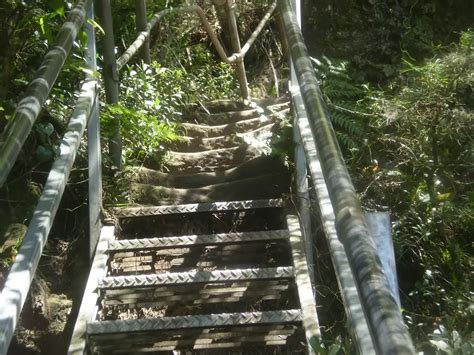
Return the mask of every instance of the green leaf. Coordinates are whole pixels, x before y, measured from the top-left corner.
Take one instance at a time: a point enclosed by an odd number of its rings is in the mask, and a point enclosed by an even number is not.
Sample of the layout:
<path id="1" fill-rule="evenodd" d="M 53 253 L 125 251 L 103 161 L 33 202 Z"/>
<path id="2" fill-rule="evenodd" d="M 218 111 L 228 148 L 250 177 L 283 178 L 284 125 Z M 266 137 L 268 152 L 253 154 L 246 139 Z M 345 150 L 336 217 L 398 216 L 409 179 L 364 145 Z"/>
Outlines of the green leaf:
<path id="1" fill-rule="evenodd" d="M 100 73 L 97 71 L 91 70 L 90 68 L 82 66 L 76 67 L 85 74 L 98 79 L 100 77 Z"/>
<path id="2" fill-rule="evenodd" d="M 105 35 L 105 31 L 103 29 L 94 19 L 90 18 L 87 21 L 89 24 L 93 26 L 93 28 L 97 30 L 101 35 Z"/>
<path id="3" fill-rule="evenodd" d="M 437 196 L 437 200 L 440 202 L 443 202 L 449 200 L 451 198 L 452 194 L 453 193 L 450 192 L 446 193 L 440 194 Z"/>
<path id="4" fill-rule="evenodd" d="M 87 46 L 88 38 L 87 33 L 84 31 L 80 31 L 78 35 L 78 39 L 80 43 L 83 47 L 85 47 Z"/>
<path id="5" fill-rule="evenodd" d="M 64 9 L 64 1 L 62 0 L 47 0 L 48 6 L 53 10 L 55 14 L 60 16 L 63 17 L 65 16 Z"/>
<path id="6" fill-rule="evenodd" d="M 42 17 L 44 16 L 40 17 L 38 23 L 39 23 L 42 34 L 44 35 L 46 34 L 46 30 L 45 26 L 44 17 Z"/>

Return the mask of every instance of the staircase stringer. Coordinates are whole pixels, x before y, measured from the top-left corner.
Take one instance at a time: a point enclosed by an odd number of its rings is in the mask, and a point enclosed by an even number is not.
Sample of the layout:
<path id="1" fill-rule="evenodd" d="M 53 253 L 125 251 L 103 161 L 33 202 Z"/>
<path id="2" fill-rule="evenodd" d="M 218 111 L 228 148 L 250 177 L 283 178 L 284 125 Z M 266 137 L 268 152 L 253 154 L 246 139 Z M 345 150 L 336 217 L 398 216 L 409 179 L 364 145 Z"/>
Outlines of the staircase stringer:
<path id="1" fill-rule="evenodd" d="M 81 304 L 68 351 L 69 355 L 81 355 L 85 354 L 87 350 L 86 327 L 87 323 L 96 318 L 99 296 L 99 280 L 103 279 L 106 275 L 108 259 L 108 250 L 109 244 L 115 240 L 115 227 L 111 225 L 106 225 L 102 227 L 94 257 Z"/>

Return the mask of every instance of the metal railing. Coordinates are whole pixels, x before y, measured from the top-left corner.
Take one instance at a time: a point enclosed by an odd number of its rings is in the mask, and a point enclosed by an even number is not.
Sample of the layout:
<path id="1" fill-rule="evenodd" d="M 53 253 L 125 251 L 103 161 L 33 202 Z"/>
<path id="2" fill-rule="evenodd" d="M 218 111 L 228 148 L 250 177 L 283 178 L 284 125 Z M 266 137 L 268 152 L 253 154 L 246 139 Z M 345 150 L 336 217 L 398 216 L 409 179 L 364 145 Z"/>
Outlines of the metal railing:
<path id="1" fill-rule="evenodd" d="M 306 48 L 298 22 L 289 0 L 278 0 L 278 9 L 282 20 L 287 41 L 299 88 L 304 105 L 311 134 L 311 139 L 316 145 L 322 172 L 335 217 L 334 221 L 338 236 L 343 246 L 353 274 L 361 303 L 377 353 L 386 354 L 414 354 L 414 348 L 408 330 L 403 321 L 400 310 L 390 291 L 389 285 L 376 252 L 374 243 L 370 235 L 361 206 L 346 167 L 320 91 L 315 73 Z M 318 185 L 317 176 L 311 175 L 314 185 Z M 314 157 L 306 156 L 309 164 Z"/>
<path id="2" fill-rule="evenodd" d="M 278 6 L 287 38 L 304 107 L 307 112 L 312 141 L 316 144 L 322 171 L 335 216 L 335 225 L 349 262 L 357 286 L 363 309 L 377 352 L 385 354 L 397 353 L 414 354 L 413 346 L 397 305 L 390 292 L 365 221 L 363 212 L 346 168 L 327 114 L 312 66 L 289 0 L 278 0 Z M 89 119 L 89 179 L 91 226 L 91 256 L 95 248 L 100 224 L 101 193 L 99 127 L 97 116 L 97 81 L 91 76 L 84 83 L 65 136 L 61 142 L 60 153 L 52 168 L 27 232 L 0 296 L 0 354 L 6 354 L 15 326 L 24 303 L 70 172 L 83 133 Z M 29 85 L 25 98 L 21 100 L 10 123 L 0 138 L 0 187 L 4 183 L 27 137 L 61 70 L 79 31 L 83 25 L 87 16 L 93 17 L 92 0 L 79 0 L 61 29 L 53 46 L 46 55 L 35 78 Z M 110 0 L 101 0 L 99 11 L 105 34 L 103 41 L 104 53 L 103 74 L 108 104 L 118 102 L 119 71 L 140 49 L 143 60 L 148 60 L 149 52 L 147 45 L 151 30 L 164 15 L 173 12 L 193 13 L 197 14 L 222 60 L 227 63 L 242 62 L 245 55 L 271 16 L 277 5 L 275 0 L 245 45 L 228 57 L 206 18 L 204 11 L 196 5 L 164 10 L 153 16 L 145 31 L 144 18 L 146 13 L 145 0 L 136 0 L 138 37 L 119 59 L 115 58 Z M 120 168 L 120 126 L 117 120 L 115 133 L 111 138 L 111 152 L 116 165 Z M 94 29 L 89 24 L 87 30 L 89 41 L 89 66 L 95 71 L 95 46 Z M 311 157 L 306 156 L 309 163 Z"/>
<path id="3" fill-rule="evenodd" d="M 97 80 L 90 75 L 82 85 L 76 105 L 59 148 L 59 156 L 55 161 L 48 176 L 42 193 L 14 262 L 9 272 L 0 295 L 0 354 L 6 354 L 20 314 L 28 293 L 57 211 L 85 129 L 90 118 L 93 122 L 92 127 L 97 123 Z M 1 158 L 2 183 L 4 182 L 36 118 L 65 62 L 66 58 L 79 31 L 85 20 L 87 11 L 91 17 L 93 15 L 92 1 L 79 1 L 59 33 L 55 45 L 47 53 L 36 78 L 29 85 L 26 98 L 21 100 L 10 125 L 4 133 L 5 138 L 0 150 Z M 86 32 L 88 36 L 88 49 L 86 55 L 90 70 L 95 70 L 95 40 L 93 27 L 88 25 Z M 89 176 L 93 184 L 100 181 L 100 161 L 98 157 L 99 165 L 91 162 Z M 96 158 L 100 151 L 100 145 L 96 139 Z M 98 132 L 88 132 L 90 137 Z M 93 144 L 89 143 L 90 153 Z"/>
<path id="4" fill-rule="evenodd" d="M 60 142 L 59 155 L 55 160 L 47 178 L 45 185 L 18 252 L 9 272 L 0 295 L 0 355 L 6 354 L 20 314 L 28 293 L 57 211 L 84 132 L 88 125 L 89 179 L 89 188 L 90 234 L 98 233 L 100 228 L 101 182 L 100 136 L 98 114 L 98 82 L 94 76 L 88 75 L 80 88 L 78 98 L 65 133 Z M 96 69 L 95 29 L 91 24 L 85 22 L 86 18 L 94 18 L 93 0 L 79 0 L 60 29 L 55 41 L 45 56 L 35 77 L 29 84 L 25 97 L 19 103 L 11 121 L 3 133 L 0 143 L 0 185 L 4 183 L 43 105 L 46 101 L 57 78 L 63 67 L 79 31 L 84 25 L 88 40 L 85 55 L 87 66 L 93 73 Z"/>
<path id="5" fill-rule="evenodd" d="M 195 14 L 199 19 L 222 61 L 229 64 L 235 63 L 241 89 L 242 98 L 246 100 L 249 96 L 249 92 L 243 60 L 245 56 L 271 17 L 277 6 L 278 1 L 274 0 L 261 20 L 242 48 L 238 36 L 234 12 L 235 0 L 227 0 L 225 5 L 230 17 L 230 30 L 235 52 L 228 56 L 208 20 L 204 11 L 200 6 L 192 5 L 166 9 L 155 14 L 145 27 L 143 23 L 143 13 L 146 13 L 146 3 L 142 0 L 136 0 L 137 19 L 140 15 L 140 23 L 137 27 L 139 34 L 135 40 L 117 60 L 113 51 L 115 47 L 114 40 L 110 0 L 101 0 L 100 5 L 100 15 L 105 33 L 104 42 L 104 81 L 107 99 L 107 103 L 114 104 L 118 102 L 119 86 L 119 73 L 130 60 L 141 50 L 142 58 L 149 58 L 149 52 L 146 48 L 152 30 L 164 16 L 174 13 L 180 13 Z M 121 168 L 121 148 L 120 125 L 117 120 L 114 125 L 111 139 L 109 143 L 109 150 L 113 164 L 119 169 Z"/>
<path id="6" fill-rule="evenodd" d="M 77 102 L 59 148 L 60 153 L 52 167 L 26 233 L 0 295 L 0 355 L 6 354 L 20 314 L 28 293 L 57 211 L 85 129 L 88 125 L 89 178 L 90 256 L 94 253 L 101 228 L 101 216 L 102 196 L 100 130 L 98 115 L 98 97 L 97 80 L 90 75 L 82 84 Z M 86 57 L 89 69 L 94 72 L 97 68 L 96 59 L 95 30 L 92 25 L 86 22 L 87 18 L 94 19 L 93 0 L 78 0 L 60 29 L 55 41 L 46 54 L 35 77 L 29 84 L 24 98 L 19 102 L 11 120 L 0 137 L 0 188 L 4 184 L 24 144 L 64 65 L 78 34 L 84 25 L 88 40 Z M 196 6 L 162 10 L 146 24 L 146 0 L 135 0 L 136 22 L 138 37 L 120 58 L 116 59 L 110 0 L 102 0 L 97 3 L 101 22 L 105 34 L 103 40 L 103 73 L 107 104 L 117 103 L 119 92 L 119 70 L 140 50 L 142 59 L 146 62 L 150 61 L 149 44 L 150 31 L 164 15 L 174 12 L 196 13 L 201 21 L 222 60 L 228 63 L 242 62 L 245 55 L 269 19 L 276 6 L 276 0 L 242 49 L 228 57 L 212 29 L 203 10 Z M 116 166 L 120 169 L 121 159 L 120 123 L 116 120 L 115 131 L 109 139 L 109 151 Z M 234 0 L 226 0 L 232 5 Z"/>
<path id="7" fill-rule="evenodd" d="M 82 86 L 80 96 L 66 133 L 60 145 L 61 154 L 55 162 L 50 172 L 43 192 L 27 232 L 0 296 L 0 354 L 6 353 L 20 313 L 27 295 L 60 201 L 83 133 L 87 122 L 90 118 L 88 134 L 89 166 L 90 251 L 93 256 L 101 226 L 100 213 L 102 203 L 100 130 L 98 116 L 96 80 L 90 76 Z M 93 0 L 78 0 L 60 29 L 54 43 L 45 56 L 35 77 L 28 86 L 25 97 L 19 102 L 11 120 L 0 137 L 0 188 L 4 184 L 26 140 L 62 69 L 80 30 L 87 18 L 94 18 Z M 101 23 L 105 33 L 103 40 L 103 73 L 107 104 L 118 103 L 119 87 L 119 70 L 140 50 L 143 61 L 150 61 L 149 42 L 150 31 L 162 17 L 170 13 L 176 12 L 197 14 L 222 60 L 227 63 L 243 62 L 243 58 L 269 19 L 276 6 L 276 0 L 241 50 L 228 57 L 209 23 L 203 10 L 197 6 L 166 9 L 154 15 L 150 22 L 146 24 L 146 0 L 136 0 L 136 21 L 138 37 L 120 58 L 116 59 L 110 0 L 102 0 L 98 2 Z M 115 165 L 120 169 L 121 161 L 120 123 L 116 120 L 114 132 L 109 140 L 109 152 Z M 87 55 L 90 69 L 96 70 L 95 34 L 93 26 L 86 24 L 89 51 Z M 228 0 L 229 7 L 234 1 Z"/>
<path id="8" fill-rule="evenodd" d="M 15 111 L 13 117 L 0 137 L 0 187 L 2 187 L 8 176 L 26 139 L 28 136 L 40 112 L 42 107 L 46 101 L 55 82 L 64 65 L 65 61 L 82 26 L 85 20 L 87 3 L 91 3 L 91 0 L 79 0 L 60 30 L 53 45 L 46 54 L 39 68 L 35 77 L 30 83 L 27 88 L 25 97 L 19 102 Z"/>

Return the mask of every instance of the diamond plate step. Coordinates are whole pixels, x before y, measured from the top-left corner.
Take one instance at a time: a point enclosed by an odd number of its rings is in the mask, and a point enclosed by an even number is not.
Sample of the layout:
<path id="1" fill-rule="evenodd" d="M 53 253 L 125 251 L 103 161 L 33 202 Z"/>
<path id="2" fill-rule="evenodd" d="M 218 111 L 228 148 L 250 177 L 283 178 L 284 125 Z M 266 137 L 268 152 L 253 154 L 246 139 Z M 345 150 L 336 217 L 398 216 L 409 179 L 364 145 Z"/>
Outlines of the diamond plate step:
<path id="1" fill-rule="evenodd" d="M 116 240 L 110 243 L 108 250 L 111 252 L 137 250 L 145 250 L 163 248 L 187 246 L 206 245 L 212 245 L 236 243 L 277 240 L 287 239 L 289 235 L 288 230 L 271 230 L 269 231 L 231 233 L 225 233 L 205 235 L 192 235 L 175 237 L 157 238 L 130 239 L 124 240 Z"/>
<path id="2" fill-rule="evenodd" d="M 297 326 L 292 324 L 280 325 L 271 325 L 266 325 L 248 326 L 244 327 L 218 328 L 214 330 L 193 329 L 181 330 L 178 335 L 174 330 L 162 330 L 154 332 L 149 332 L 144 335 L 137 335 L 132 337 L 128 337 L 124 334 L 109 334 L 93 336 L 93 350 L 101 354 L 118 354 L 157 353 L 165 351 L 169 352 L 179 349 L 184 349 L 182 353 L 189 354 L 189 350 L 210 349 L 242 348 L 247 345 L 253 348 L 260 346 L 285 345 L 289 342 L 295 343 L 295 337 L 300 331 Z M 120 349 L 117 349 L 117 341 L 120 341 Z M 298 353 L 303 353 L 301 346 Z M 227 354 L 230 352 L 226 351 L 223 353 Z M 237 353 L 233 350 L 232 354 Z M 211 353 L 215 353 L 216 349 Z"/>
<path id="3" fill-rule="evenodd" d="M 218 202 L 174 205 L 154 206 L 137 207 L 115 208 L 108 209 L 116 218 L 125 218 L 157 215 L 178 214 L 186 213 L 209 212 L 234 211 L 270 208 L 276 208 L 283 207 L 284 203 L 283 199 L 268 199 L 264 200 L 252 200 L 238 201 Z"/>
<path id="4" fill-rule="evenodd" d="M 96 321 L 87 323 L 87 335 L 93 335 L 115 333 L 125 333 L 142 332 L 169 329 L 181 329 L 232 326 L 239 326 L 263 324 L 277 324 L 301 322 L 302 318 L 301 311 L 293 309 L 293 310 L 272 311 L 260 312 L 228 313 L 204 315 L 184 316 L 129 320 L 109 321 Z"/>
<path id="5" fill-rule="evenodd" d="M 99 283 L 99 289 L 105 289 L 130 288 L 137 287 L 150 287 L 160 285 L 212 282 L 221 282 L 270 279 L 280 279 L 293 277 L 293 267 L 280 267 L 276 268 L 246 269 L 229 270 L 199 271 L 172 273 L 167 273 L 143 275 L 108 277 L 103 278 Z"/>
<path id="6" fill-rule="evenodd" d="M 243 281 L 224 283 L 213 283 L 168 285 L 150 288 L 116 289 L 105 290 L 102 300 L 103 314 L 120 310 L 155 307 L 166 307 L 166 316 L 182 315 L 182 310 L 187 309 L 186 314 L 190 315 L 197 314 L 216 313 L 215 305 L 219 304 L 224 305 L 227 312 L 249 311 L 248 306 L 265 301 L 266 311 L 281 309 L 281 303 L 287 304 L 287 294 L 295 292 L 294 285 L 290 283 L 290 279 L 280 279 L 278 280 L 265 280 Z M 296 302 L 292 302 L 295 306 L 286 306 L 290 308 L 296 308 Z M 110 320 L 118 318 L 107 318 Z"/>

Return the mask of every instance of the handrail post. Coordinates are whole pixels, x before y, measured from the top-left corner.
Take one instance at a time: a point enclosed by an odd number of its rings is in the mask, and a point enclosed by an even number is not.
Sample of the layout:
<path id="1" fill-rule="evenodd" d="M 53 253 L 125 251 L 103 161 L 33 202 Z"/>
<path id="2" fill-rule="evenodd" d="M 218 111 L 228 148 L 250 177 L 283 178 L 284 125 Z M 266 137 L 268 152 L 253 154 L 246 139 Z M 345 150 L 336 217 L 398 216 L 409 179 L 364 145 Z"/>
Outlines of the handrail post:
<path id="1" fill-rule="evenodd" d="M 99 98 L 97 97 L 92 108 L 87 128 L 88 167 L 88 179 L 89 223 L 89 258 L 92 259 L 98 240 L 101 227 L 102 187 L 102 169 L 101 154 L 100 135 L 99 104 Z M 87 45 L 86 58 L 89 69 L 93 71 L 97 71 L 96 48 L 96 39 L 94 26 L 87 22 L 85 24 L 85 30 L 88 40 Z M 91 1 L 87 9 L 87 18 L 94 19 L 94 5 Z"/>
<path id="2" fill-rule="evenodd" d="M 106 104 L 117 104 L 119 100 L 119 75 L 116 61 L 112 14 L 111 13 L 111 5 L 110 0 L 100 0 L 98 8 L 102 27 L 105 33 L 103 40 L 103 73 L 106 97 Z M 118 118 L 114 118 L 113 123 L 111 136 L 109 138 L 109 152 L 114 168 L 121 170 L 121 159 L 122 143 L 120 131 L 120 122 Z"/>
<path id="3" fill-rule="evenodd" d="M 136 24 L 136 29 L 138 34 L 147 31 L 148 27 L 146 11 L 146 0 L 135 0 Z M 140 50 L 140 56 L 146 64 L 150 64 L 151 60 L 150 55 L 150 40 L 148 36 L 144 42 Z"/>
<path id="4" fill-rule="evenodd" d="M 305 242 L 306 256 L 311 280 L 314 284 L 313 237 L 311 227 L 310 207 L 307 173 L 307 161 L 304 153 L 302 137 L 297 123 L 298 117 L 295 115 L 293 138 L 296 145 L 294 151 L 296 174 L 296 190 L 298 202 L 298 207 L 302 226 L 303 238 Z M 290 57 L 291 77 L 291 85 L 290 90 L 293 95 L 293 90 L 299 90 L 297 84 L 297 79 L 293 64 Z M 296 9 L 298 23 L 301 28 L 301 5 L 300 0 L 292 0 L 292 4 Z"/>
<path id="5" fill-rule="evenodd" d="M 231 40 L 232 48 L 235 53 L 241 53 L 241 47 L 237 24 L 236 20 L 235 9 L 235 0 L 228 0 L 226 5 L 229 16 L 228 17 L 228 23 Z M 240 86 L 241 95 L 244 100 L 249 98 L 249 90 L 247 78 L 245 69 L 244 58 L 238 58 L 235 64 L 239 82 Z"/>

